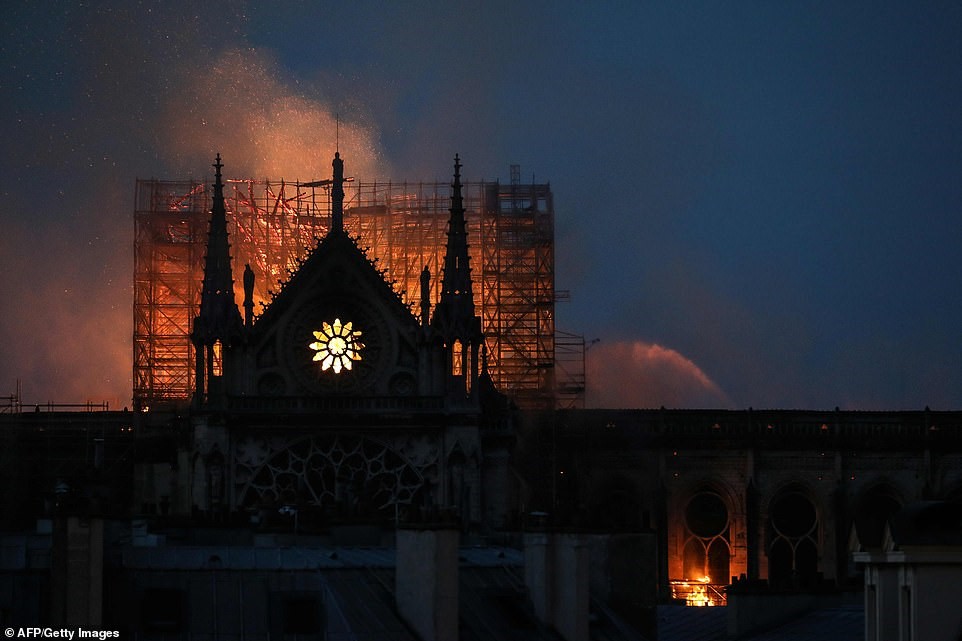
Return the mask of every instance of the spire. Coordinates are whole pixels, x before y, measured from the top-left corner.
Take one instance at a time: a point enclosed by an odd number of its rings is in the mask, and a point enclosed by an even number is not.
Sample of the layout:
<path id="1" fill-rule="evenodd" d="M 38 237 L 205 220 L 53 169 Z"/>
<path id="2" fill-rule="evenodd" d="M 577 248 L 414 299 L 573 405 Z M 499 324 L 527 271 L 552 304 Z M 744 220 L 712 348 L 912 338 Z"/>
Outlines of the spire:
<path id="1" fill-rule="evenodd" d="M 459 156 L 455 156 L 449 224 L 440 299 L 435 307 L 432 324 L 445 346 L 445 360 L 449 374 L 449 391 L 457 396 L 470 396 L 476 388 L 478 377 L 478 352 L 483 339 L 480 317 L 476 317 L 469 259 L 466 223 L 460 171 L 461 167 Z"/>
<path id="2" fill-rule="evenodd" d="M 344 178 L 344 164 L 340 157 L 339 151 L 336 151 L 333 162 L 333 176 L 331 196 L 332 200 L 331 217 L 331 233 L 339 233 L 343 231 L 343 208 L 344 192 L 343 188 Z"/>
<path id="3" fill-rule="evenodd" d="M 225 340 L 233 335 L 240 325 L 240 316 L 235 302 L 223 186 L 221 156 L 217 154 L 215 164 L 215 179 L 210 221 L 199 317 L 195 323 L 195 332 L 203 343 L 211 343 L 217 339 Z"/>
<path id="4" fill-rule="evenodd" d="M 467 318 L 474 317 L 474 307 L 466 228 L 465 211 L 463 205 L 462 189 L 460 173 L 461 166 L 459 156 L 455 155 L 455 170 L 452 190 L 449 225 L 443 277 L 441 299 L 452 301 Z"/>
<path id="5" fill-rule="evenodd" d="M 235 302 L 223 186 L 221 156 L 217 154 L 215 164 L 215 179 L 212 203 L 199 314 L 194 320 L 191 339 L 195 347 L 195 365 L 196 369 L 195 398 L 198 403 L 202 402 L 211 388 L 213 379 L 222 375 L 222 350 L 242 337 L 243 326 L 240 314 Z"/>

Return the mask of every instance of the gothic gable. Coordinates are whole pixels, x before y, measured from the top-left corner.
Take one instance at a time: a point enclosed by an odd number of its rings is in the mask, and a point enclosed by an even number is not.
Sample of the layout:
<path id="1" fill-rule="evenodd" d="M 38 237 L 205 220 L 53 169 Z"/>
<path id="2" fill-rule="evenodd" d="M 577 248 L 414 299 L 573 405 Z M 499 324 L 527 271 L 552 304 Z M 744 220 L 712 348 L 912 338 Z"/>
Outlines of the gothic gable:
<path id="1" fill-rule="evenodd" d="M 418 322 L 409 308 L 350 236 L 337 230 L 327 236 L 284 284 L 252 328 L 248 350 L 251 392 L 259 396 L 371 395 L 413 395 L 418 388 Z"/>

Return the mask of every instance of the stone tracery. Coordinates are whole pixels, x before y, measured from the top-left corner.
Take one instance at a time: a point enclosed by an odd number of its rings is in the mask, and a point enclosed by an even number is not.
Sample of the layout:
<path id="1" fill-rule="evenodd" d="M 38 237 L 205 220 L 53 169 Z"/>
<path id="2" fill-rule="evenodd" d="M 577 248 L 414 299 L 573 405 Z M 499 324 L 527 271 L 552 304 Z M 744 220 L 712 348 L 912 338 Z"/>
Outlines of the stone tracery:
<path id="1" fill-rule="evenodd" d="M 239 504 L 248 507 L 296 502 L 319 507 L 327 507 L 342 504 L 355 512 L 372 513 L 388 509 L 396 505 L 405 506 L 416 502 L 427 485 L 435 481 L 439 447 L 430 437 L 408 438 L 397 444 L 371 437 L 339 433 L 328 433 L 293 439 L 247 437 L 237 445 L 234 456 L 236 492 Z"/>

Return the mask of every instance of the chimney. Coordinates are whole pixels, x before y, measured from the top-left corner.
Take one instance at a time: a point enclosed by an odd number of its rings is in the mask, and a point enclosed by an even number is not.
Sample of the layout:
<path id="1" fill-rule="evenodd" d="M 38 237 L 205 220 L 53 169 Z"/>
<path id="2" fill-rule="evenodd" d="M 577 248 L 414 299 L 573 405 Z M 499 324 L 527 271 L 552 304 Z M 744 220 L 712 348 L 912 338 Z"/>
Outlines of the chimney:
<path id="1" fill-rule="evenodd" d="M 527 533 L 525 537 L 525 581 L 537 617 L 544 623 L 553 628 L 567 641 L 589 641 L 589 549 L 584 535 L 569 533 Z"/>
<path id="2" fill-rule="evenodd" d="M 102 622 L 103 600 L 103 574 L 104 524 L 101 518 L 82 518 L 74 515 L 55 519 L 51 564 L 51 624 L 65 627 L 84 628 L 99 628 Z"/>
<path id="3" fill-rule="evenodd" d="M 459 534 L 457 529 L 449 526 L 398 528 L 396 535 L 396 562 L 395 595 L 397 608 L 401 617 L 413 628 L 422 641 L 458 641 L 458 556 Z"/>

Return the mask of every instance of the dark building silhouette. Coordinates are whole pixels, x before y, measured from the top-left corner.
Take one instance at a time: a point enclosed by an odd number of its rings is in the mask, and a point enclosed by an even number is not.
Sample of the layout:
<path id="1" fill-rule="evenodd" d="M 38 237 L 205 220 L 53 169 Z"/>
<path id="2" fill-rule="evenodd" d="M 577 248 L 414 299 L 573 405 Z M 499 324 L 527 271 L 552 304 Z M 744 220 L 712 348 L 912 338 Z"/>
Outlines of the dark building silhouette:
<path id="1" fill-rule="evenodd" d="M 695 626 L 725 626 L 730 636 L 745 636 L 821 607 L 821 638 L 841 638 L 862 625 L 863 571 L 853 559 L 871 564 L 870 581 L 890 576 L 899 540 L 910 546 L 918 538 L 886 529 L 906 504 L 939 499 L 956 515 L 962 492 L 962 412 L 623 410 L 569 409 L 519 386 L 517 397 L 492 377 L 470 242 L 459 156 L 455 158 L 443 259 L 434 273 L 426 264 L 417 270 L 418 304 L 410 306 L 344 223 L 344 161 L 336 153 L 330 182 L 330 219 L 325 232 L 255 314 L 255 293 L 264 275 L 247 263 L 237 289 L 221 159 L 217 156 L 196 313 L 176 355 L 191 354 L 191 398 L 157 398 L 121 412 L 12 407 L 0 416 L 0 508 L 5 516 L 0 584 L 0 622 L 12 627 L 43 624 L 99 627 L 146 639 L 693 639 Z M 677 606 L 727 603 L 727 621 L 719 623 L 722 609 Z"/>
<path id="2" fill-rule="evenodd" d="M 343 226 L 343 161 L 336 154 L 333 164 L 331 227 L 256 319 L 243 321 L 235 303 L 219 160 L 217 165 L 202 300 L 192 335 L 196 358 L 196 387 L 190 421 L 191 447 L 185 453 L 192 473 L 175 480 L 183 489 L 171 503 L 175 513 L 196 510 L 211 516 L 275 511 L 287 505 L 305 524 L 330 518 L 373 519 L 423 511 L 452 510 L 465 525 L 482 523 L 481 474 L 491 479 L 507 477 L 507 451 L 499 451 L 501 464 L 493 463 L 496 440 L 489 439 L 482 449 L 482 406 L 506 406 L 482 369 L 480 318 L 475 314 L 461 194 L 460 165 L 456 159 L 440 300 L 433 310 L 424 295 L 420 318 L 403 301 Z M 486 521 L 503 524 L 508 510 L 504 499 L 488 498 Z M 245 307 L 249 307 L 254 278 L 246 277 Z M 426 295 L 432 276 L 425 270 L 422 283 Z"/>

